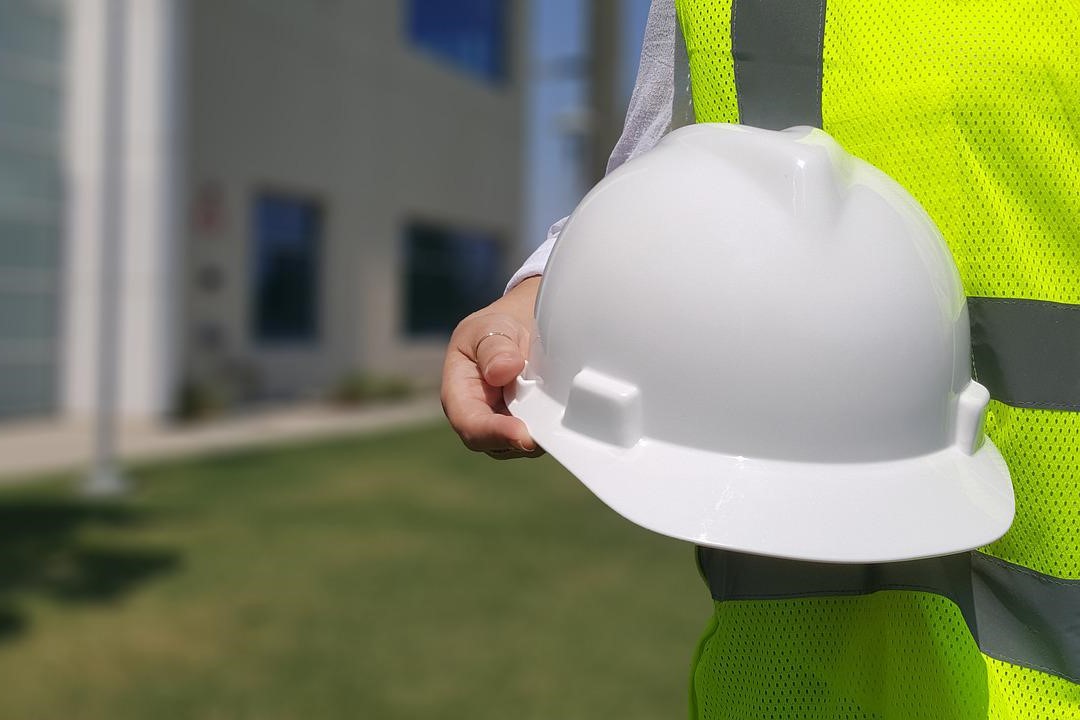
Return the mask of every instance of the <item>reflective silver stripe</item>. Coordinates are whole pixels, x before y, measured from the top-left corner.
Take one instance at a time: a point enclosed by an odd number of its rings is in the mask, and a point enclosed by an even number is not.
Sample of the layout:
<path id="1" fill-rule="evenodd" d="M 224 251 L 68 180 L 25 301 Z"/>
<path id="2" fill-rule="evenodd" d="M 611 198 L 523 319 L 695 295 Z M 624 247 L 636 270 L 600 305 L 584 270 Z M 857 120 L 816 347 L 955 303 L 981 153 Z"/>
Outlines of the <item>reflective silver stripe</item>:
<path id="1" fill-rule="evenodd" d="M 1080 580 L 1067 580 L 1046 575 L 975 551 L 973 555 L 973 584 L 979 645 L 982 652 L 997 659 L 1055 675 L 1074 682 L 1080 682 Z"/>
<path id="2" fill-rule="evenodd" d="M 960 609 L 971 633 L 985 655 L 1080 683 L 1080 580 L 1066 580 L 1050 576 L 976 552 L 905 562 L 873 564 L 838 564 L 801 562 L 698 547 L 698 566 L 715 600 L 770 600 L 830 596 L 863 595 L 885 590 L 913 590 L 937 594 L 952 600 Z"/>
<path id="3" fill-rule="evenodd" d="M 1080 305 L 1031 300 L 970 297 L 968 303 L 970 317 L 974 374 L 977 380 L 988 388 L 993 398 L 1010 406 L 1057 410 L 1080 411 Z"/>
<path id="4" fill-rule="evenodd" d="M 676 33 L 673 63 L 673 92 L 672 111 L 670 129 L 675 129 L 692 124 L 696 121 L 692 98 L 692 90 L 688 56 L 684 35 L 681 30 L 681 24 L 676 20 Z"/>
<path id="5" fill-rule="evenodd" d="M 734 0 L 732 4 L 731 31 L 734 72 L 740 123 L 770 129 L 782 129 L 797 125 L 822 126 L 821 95 L 822 60 L 825 14 L 825 0 Z"/>
<path id="6" fill-rule="evenodd" d="M 918 590 L 946 596 L 962 608 L 966 619 L 974 616 L 971 575 L 972 569 L 971 552 L 897 563 L 847 564 L 805 562 L 698 547 L 699 568 L 715 600 L 753 600 L 867 594 L 883 590 Z M 975 634 L 974 625 L 969 621 L 969 626 Z"/>

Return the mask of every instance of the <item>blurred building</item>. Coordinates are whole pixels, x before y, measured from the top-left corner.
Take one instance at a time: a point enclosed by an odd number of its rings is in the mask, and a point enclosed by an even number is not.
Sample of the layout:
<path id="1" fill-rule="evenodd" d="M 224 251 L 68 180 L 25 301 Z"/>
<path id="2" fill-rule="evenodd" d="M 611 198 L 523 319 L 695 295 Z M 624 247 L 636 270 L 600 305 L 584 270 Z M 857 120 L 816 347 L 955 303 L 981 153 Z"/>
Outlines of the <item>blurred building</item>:
<path id="1" fill-rule="evenodd" d="M 62 366 L 57 360 L 61 331 L 59 320 L 61 274 L 63 266 L 63 184 L 60 171 L 63 69 L 63 24 L 58 3 L 16 3 L 6 0 L 0 3 L 0 417 L 53 411 L 59 401 L 59 376 Z"/>
<path id="2" fill-rule="evenodd" d="M 100 376 L 102 302 L 115 297 L 119 311 L 114 341 L 120 405 L 127 418 L 166 418 L 184 394 L 212 396 L 229 406 L 324 395 L 353 373 L 436 384 L 446 336 L 459 317 L 494 298 L 519 258 L 523 197 L 524 3 L 504 0 L 0 0 L 0 417 L 88 414 L 95 405 Z"/>

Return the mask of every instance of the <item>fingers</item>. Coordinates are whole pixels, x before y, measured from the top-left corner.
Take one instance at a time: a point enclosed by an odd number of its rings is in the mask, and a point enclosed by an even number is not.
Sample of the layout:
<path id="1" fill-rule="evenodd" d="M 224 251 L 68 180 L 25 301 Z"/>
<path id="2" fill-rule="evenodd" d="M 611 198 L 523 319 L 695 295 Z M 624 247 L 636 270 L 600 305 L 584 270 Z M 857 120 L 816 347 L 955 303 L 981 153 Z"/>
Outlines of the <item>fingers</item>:
<path id="1" fill-rule="evenodd" d="M 443 407 L 449 421 L 466 446 L 473 451 L 515 453 L 519 456 L 534 456 L 542 453 L 530 435 L 524 423 L 518 419 L 506 414 L 505 405 L 500 402 L 493 408 L 489 401 L 478 397 L 472 385 L 481 383 L 478 377 L 470 383 L 462 383 L 456 392 L 453 388 L 447 391 L 444 383 Z"/>
<path id="2" fill-rule="evenodd" d="M 448 417 L 464 443 L 471 450 L 484 452 L 510 450 L 527 454 L 534 452 L 537 448 L 522 421 L 509 415 L 494 411 L 489 407 L 462 415 L 456 415 L 448 409 Z"/>
<path id="3" fill-rule="evenodd" d="M 493 314 L 468 319 L 460 325 L 451 342 L 444 365 L 442 391 L 442 402 L 447 418 L 466 446 L 475 451 L 481 451 L 499 459 L 534 457 L 544 453 L 531 437 L 523 421 L 509 415 L 503 400 L 503 387 L 512 382 L 524 367 L 529 332 L 511 317 Z"/>

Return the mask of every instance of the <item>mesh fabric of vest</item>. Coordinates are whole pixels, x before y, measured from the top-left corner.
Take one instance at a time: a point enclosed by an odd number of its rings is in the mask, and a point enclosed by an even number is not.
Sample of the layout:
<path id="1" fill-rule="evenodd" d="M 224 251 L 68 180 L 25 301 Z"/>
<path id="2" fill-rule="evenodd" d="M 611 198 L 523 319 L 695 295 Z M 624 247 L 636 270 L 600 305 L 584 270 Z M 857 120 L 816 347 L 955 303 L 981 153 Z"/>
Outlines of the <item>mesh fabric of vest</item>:
<path id="1" fill-rule="evenodd" d="M 945 235 L 969 295 L 1080 303 L 1080 4 L 1055 0 L 984 0 L 979 3 L 948 1 L 829 0 L 826 4 L 822 83 L 823 128 L 848 150 L 892 175 L 921 202 Z M 862 597 L 721 602 L 699 647 L 692 682 L 692 715 L 702 718 L 994 718 L 1022 720 L 1080 720 L 1080 684 L 980 654 L 956 606 L 942 597 L 910 591 L 890 591 Z M 986 429 L 1009 463 L 1017 498 L 1017 516 L 1009 532 L 984 552 L 1054 577 L 1080 579 L 1080 413 L 1006 406 L 992 401 Z M 676 0 L 690 64 L 696 117 L 699 122 L 739 121 L 730 42 L 731 0 Z"/>

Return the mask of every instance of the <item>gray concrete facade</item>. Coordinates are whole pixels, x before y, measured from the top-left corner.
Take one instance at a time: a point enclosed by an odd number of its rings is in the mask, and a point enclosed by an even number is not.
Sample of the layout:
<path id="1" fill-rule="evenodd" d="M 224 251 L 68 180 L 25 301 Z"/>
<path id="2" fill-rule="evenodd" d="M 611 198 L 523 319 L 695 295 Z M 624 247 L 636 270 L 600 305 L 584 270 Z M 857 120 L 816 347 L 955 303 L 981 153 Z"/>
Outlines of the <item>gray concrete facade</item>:
<path id="1" fill-rule="evenodd" d="M 406 32 L 406 2 L 346 2 L 278 0 L 195 1 L 189 4 L 187 70 L 189 223 L 185 234 L 183 364 L 189 379 L 224 387 L 233 394 L 254 399 L 320 395 L 351 371 L 410 377 L 427 385 L 437 382 L 445 338 L 411 338 L 403 332 L 403 243 L 406 224 L 419 220 L 494 231 L 504 245 L 506 270 L 515 262 L 522 214 L 523 3 L 510 2 L 508 81 L 494 87 L 412 45 Z M 260 191 L 275 191 L 311 199 L 321 210 L 324 224 L 318 271 L 320 275 L 318 337 L 312 342 L 274 345 L 257 342 L 251 330 L 252 207 Z"/>

